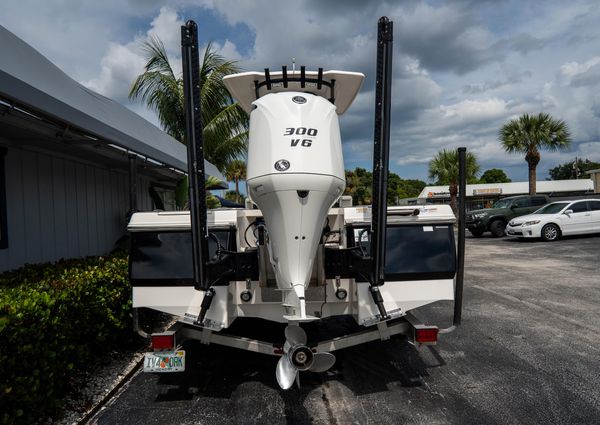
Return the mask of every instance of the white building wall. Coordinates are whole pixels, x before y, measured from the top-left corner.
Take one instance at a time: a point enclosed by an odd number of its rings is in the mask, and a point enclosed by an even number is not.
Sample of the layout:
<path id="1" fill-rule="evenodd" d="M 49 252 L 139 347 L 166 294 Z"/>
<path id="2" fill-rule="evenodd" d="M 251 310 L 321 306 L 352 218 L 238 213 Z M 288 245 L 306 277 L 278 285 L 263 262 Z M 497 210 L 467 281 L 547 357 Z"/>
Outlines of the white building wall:
<path id="1" fill-rule="evenodd" d="M 593 191 L 593 183 L 591 179 L 581 179 L 577 180 L 558 180 L 536 181 L 536 193 L 541 194 L 566 192 L 589 191 Z M 473 191 L 482 190 L 490 190 L 489 194 L 506 196 L 515 195 L 528 194 L 529 190 L 529 184 L 526 180 L 525 182 L 496 183 L 482 184 L 466 184 L 466 197 L 478 195 Z M 449 197 L 449 186 L 426 186 L 419 195 L 418 198 L 427 199 L 425 198 Z"/>
<path id="2" fill-rule="evenodd" d="M 28 150 L 9 147 L 5 159 L 8 248 L 0 250 L 0 271 L 14 269 L 26 263 L 36 263 L 104 254 L 112 250 L 116 241 L 126 233 L 126 217 L 129 207 L 129 173 L 119 170 L 113 170 L 73 159 Z M 138 210 L 147 211 L 152 210 L 152 201 L 148 195 L 149 181 L 142 177 L 138 177 Z"/>

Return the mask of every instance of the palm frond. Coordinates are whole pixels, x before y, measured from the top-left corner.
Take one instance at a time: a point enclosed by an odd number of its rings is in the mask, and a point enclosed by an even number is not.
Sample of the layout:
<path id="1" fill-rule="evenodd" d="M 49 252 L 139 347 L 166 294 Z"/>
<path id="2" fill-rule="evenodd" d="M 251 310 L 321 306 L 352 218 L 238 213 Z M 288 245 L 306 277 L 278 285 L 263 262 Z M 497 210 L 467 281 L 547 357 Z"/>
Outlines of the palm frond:
<path id="1" fill-rule="evenodd" d="M 248 116 L 232 99 L 223 82 L 223 76 L 241 71 L 234 61 L 229 61 L 216 52 L 211 41 L 203 53 L 200 69 L 201 118 L 204 125 L 203 139 L 205 146 L 205 158 L 223 171 L 227 163 L 234 159 L 245 156 L 247 145 Z M 156 36 L 142 44 L 142 50 L 147 60 L 144 72 L 137 77 L 130 90 L 129 97 L 133 100 L 139 100 L 155 111 L 164 130 L 179 141 L 185 143 L 185 116 L 183 86 L 183 80 L 175 76 L 163 43 Z"/>
<path id="2" fill-rule="evenodd" d="M 511 153 L 516 152 L 526 153 L 536 151 L 542 147 L 548 150 L 555 150 L 569 148 L 571 141 L 571 134 L 565 121 L 553 119 L 548 113 L 540 113 L 536 115 L 531 115 L 526 113 L 515 119 L 511 120 L 500 128 L 498 136 L 500 142 L 507 152 Z"/>
<path id="3" fill-rule="evenodd" d="M 431 180 L 435 180 L 437 184 L 444 185 L 449 185 L 456 184 L 459 179 L 459 159 L 457 150 L 450 150 L 442 149 L 429 163 L 428 173 Z M 466 173 L 467 181 L 471 181 L 475 180 L 480 168 L 475 155 L 471 152 L 467 152 L 466 157 Z"/>

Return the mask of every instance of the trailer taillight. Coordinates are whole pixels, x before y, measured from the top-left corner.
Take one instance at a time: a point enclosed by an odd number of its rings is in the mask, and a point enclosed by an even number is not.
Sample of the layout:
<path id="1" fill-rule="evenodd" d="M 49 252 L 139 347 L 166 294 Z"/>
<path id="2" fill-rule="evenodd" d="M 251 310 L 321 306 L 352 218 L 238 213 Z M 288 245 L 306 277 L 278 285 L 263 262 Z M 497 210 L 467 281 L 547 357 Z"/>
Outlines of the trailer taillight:
<path id="1" fill-rule="evenodd" d="M 152 348 L 155 350 L 160 350 L 175 349 L 175 333 L 173 332 L 166 333 L 156 334 L 151 335 Z"/>
<path id="2" fill-rule="evenodd" d="M 433 343 L 437 342 L 438 336 L 438 328 L 434 327 L 428 328 L 425 327 L 421 328 L 415 328 L 415 342 L 420 343 Z"/>

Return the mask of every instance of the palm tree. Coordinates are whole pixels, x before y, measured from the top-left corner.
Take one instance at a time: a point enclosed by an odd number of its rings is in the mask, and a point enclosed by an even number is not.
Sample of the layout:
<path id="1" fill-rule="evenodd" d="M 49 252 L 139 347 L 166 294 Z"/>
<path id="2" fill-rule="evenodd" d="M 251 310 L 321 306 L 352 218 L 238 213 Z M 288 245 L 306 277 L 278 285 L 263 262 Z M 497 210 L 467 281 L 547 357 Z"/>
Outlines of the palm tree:
<path id="1" fill-rule="evenodd" d="M 223 172 L 229 162 L 245 155 L 247 149 L 248 127 L 248 116 L 238 104 L 234 103 L 222 80 L 224 76 L 241 71 L 234 61 L 228 61 L 214 50 L 212 43 L 209 43 L 204 53 L 200 67 L 200 88 L 202 121 L 204 125 L 203 138 L 205 158 Z M 183 87 L 183 80 L 181 76 L 176 76 L 171 65 L 163 43 L 158 37 L 152 37 L 141 46 L 147 60 L 144 72 L 137 77 L 130 90 L 129 99 L 140 100 L 157 112 L 161 125 L 166 132 L 179 141 L 185 144 L 185 117 Z"/>
<path id="2" fill-rule="evenodd" d="M 451 200 L 450 204 L 453 211 L 457 213 L 456 203 L 456 199 L 458 192 L 459 170 L 458 150 L 448 150 L 442 149 L 429 163 L 429 179 L 436 179 L 436 184 L 441 185 L 448 185 Z M 476 181 L 476 177 L 480 170 L 476 157 L 472 152 L 466 152 L 466 178 L 468 182 Z"/>
<path id="3" fill-rule="evenodd" d="M 177 210 L 189 210 L 189 199 L 188 195 L 189 191 L 187 175 L 179 181 L 175 189 L 175 202 Z M 217 197 L 210 192 L 211 188 L 218 187 L 220 183 L 219 179 L 213 176 L 206 176 L 205 185 L 205 199 L 208 208 L 217 208 L 221 206 Z"/>
<path id="4" fill-rule="evenodd" d="M 242 201 L 239 189 L 239 180 L 246 180 L 246 162 L 239 159 L 237 159 L 230 162 L 227 166 L 225 172 L 225 176 L 227 180 L 235 182 L 235 190 L 237 198 L 237 203 L 242 203 Z"/>
<path id="5" fill-rule="evenodd" d="M 539 149 L 544 148 L 551 151 L 569 148 L 571 141 L 571 134 L 565 121 L 553 119 L 549 114 L 543 113 L 536 115 L 523 114 L 519 118 L 514 119 L 503 125 L 499 132 L 499 140 L 507 152 L 511 153 L 516 152 L 525 153 L 525 159 L 528 164 L 529 172 L 529 194 L 533 196 L 536 192 L 536 168 L 540 160 L 540 154 Z"/>

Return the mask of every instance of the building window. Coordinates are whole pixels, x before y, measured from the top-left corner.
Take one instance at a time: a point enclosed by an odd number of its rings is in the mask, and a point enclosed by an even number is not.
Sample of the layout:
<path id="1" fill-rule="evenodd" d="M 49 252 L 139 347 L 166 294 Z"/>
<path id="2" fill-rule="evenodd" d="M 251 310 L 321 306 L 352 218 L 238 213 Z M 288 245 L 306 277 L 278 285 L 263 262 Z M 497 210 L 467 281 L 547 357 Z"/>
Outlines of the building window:
<path id="1" fill-rule="evenodd" d="M 5 161 L 7 150 L 8 149 L 4 147 L 0 147 L 0 249 L 4 249 L 8 248 L 7 214 L 6 195 Z"/>

